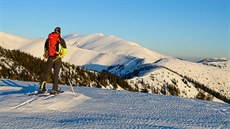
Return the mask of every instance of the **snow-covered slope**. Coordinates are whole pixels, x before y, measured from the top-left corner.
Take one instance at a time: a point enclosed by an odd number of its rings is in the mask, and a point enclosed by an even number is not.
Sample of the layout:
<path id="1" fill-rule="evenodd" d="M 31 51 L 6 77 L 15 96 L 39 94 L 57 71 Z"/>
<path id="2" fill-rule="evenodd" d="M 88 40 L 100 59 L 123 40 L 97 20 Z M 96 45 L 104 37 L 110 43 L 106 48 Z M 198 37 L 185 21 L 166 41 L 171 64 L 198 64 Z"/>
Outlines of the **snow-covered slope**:
<path id="1" fill-rule="evenodd" d="M 3 128 L 226 128 L 230 128 L 230 105 L 199 100 L 150 94 L 142 93 L 136 93 L 125 91 L 103 90 L 103 89 L 84 87 L 75 87 L 76 97 L 71 91 L 69 86 L 61 86 L 65 91 L 64 93 L 52 98 L 44 100 L 44 97 L 28 96 L 23 95 L 27 92 L 35 90 L 37 83 L 33 82 L 25 82 L 0 79 L 0 127 Z M 47 84 L 48 88 L 51 88 L 51 85 Z"/>
<path id="2" fill-rule="evenodd" d="M 133 57 L 144 58 L 145 63 L 150 63 L 155 61 L 165 56 L 142 47 L 137 44 L 133 42 L 126 41 L 114 36 L 105 36 L 99 33 L 100 34 L 82 35 L 71 34 L 64 37 L 68 48 L 68 52 L 64 60 L 65 61 L 72 63 L 76 65 L 98 64 L 108 66 L 119 64 L 121 64 L 122 57 L 132 56 Z M 0 46 L 10 49 L 19 49 L 25 52 L 31 53 L 33 55 L 37 57 L 42 57 L 43 53 L 43 50 L 45 39 L 27 39 L 12 35 L 7 33 L 1 32 L 0 35 L 1 39 Z"/>
<path id="3" fill-rule="evenodd" d="M 0 32 L 0 46 L 10 49 L 18 49 L 20 48 L 26 44 L 34 40 L 32 39 L 23 38 L 15 35 L 14 35 L 2 32 Z"/>
<path id="4" fill-rule="evenodd" d="M 221 94 L 225 95 L 230 98 L 230 73 L 228 70 L 219 68 L 195 63 L 172 58 L 166 58 L 168 59 L 164 59 L 158 63 L 156 64 L 163 66 L 164 66 L 180 74 L 180 75 L 189 77 L 212 89 L 213 90 L 217 91 Z"/>
<path id="5" fill-rule="evenodd" d="M 102 34 L 92 34 L 94 35 L 89 35 L 79 36 L 73 35 L 66 38 L 65 37 L 66 43 L 67 41 L 70 46 L 76 46 L 81 48 L 98 52 L 103 53 L 109 53 L 118 55 L 122 54 L 140 58 L 145 58 L 145 63 L 148 63 L 153 62 L 163 57 L 165 57 L 164 56 L 160 54 L 149 50 L 145 48 L 140 46 L 136 43 L 124 40 L 114 36 L 105 36 Z"/>

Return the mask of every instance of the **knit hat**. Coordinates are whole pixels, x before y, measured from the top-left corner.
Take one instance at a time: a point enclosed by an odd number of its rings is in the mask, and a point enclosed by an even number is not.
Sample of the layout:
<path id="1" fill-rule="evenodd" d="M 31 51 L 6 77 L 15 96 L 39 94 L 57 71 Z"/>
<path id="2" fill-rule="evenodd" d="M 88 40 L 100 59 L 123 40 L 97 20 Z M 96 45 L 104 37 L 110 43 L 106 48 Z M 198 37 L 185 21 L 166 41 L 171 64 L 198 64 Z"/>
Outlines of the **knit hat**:
<path id="1" fill-rule="evenodd" d="M 61 28 L 60 27 L 56 27 L 54 30 L 54 32 L 59 33 L 60 35 L 61 31 Z"/>

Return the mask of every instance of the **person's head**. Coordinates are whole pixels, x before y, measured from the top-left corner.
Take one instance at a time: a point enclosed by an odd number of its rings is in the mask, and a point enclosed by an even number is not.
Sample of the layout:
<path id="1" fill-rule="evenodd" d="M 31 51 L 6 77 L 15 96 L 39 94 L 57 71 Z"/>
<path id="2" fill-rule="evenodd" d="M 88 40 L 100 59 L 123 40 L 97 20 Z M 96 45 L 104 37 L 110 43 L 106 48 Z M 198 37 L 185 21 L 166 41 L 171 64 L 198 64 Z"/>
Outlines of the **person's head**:
<path id="1" fill-rule="evenodd" d="M 60 27 L 56 27 L 54 30 L 54 32 L 58 33 L 59 35 L 61 32 L 61 28 Z"/>

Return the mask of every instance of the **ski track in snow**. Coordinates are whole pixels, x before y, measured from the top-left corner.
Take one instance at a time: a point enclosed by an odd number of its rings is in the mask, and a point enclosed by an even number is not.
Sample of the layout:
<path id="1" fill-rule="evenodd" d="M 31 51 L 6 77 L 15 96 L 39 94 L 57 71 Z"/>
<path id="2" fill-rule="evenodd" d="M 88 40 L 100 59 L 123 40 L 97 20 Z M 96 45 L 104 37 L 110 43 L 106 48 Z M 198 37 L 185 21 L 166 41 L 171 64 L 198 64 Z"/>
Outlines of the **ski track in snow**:
<path id="1" fill-rule="evenodd" d="M 176 97 L 172 97 L 160 95 L 122 91 L 105 90 L 96 88 L 82 87 L 74 87 L 77 93 L 75 97 L 69 86 L 61 86 L 65 92 L 45 100 L 44 97 L 30 96 L 25 96 L 26 88 L 31 89 L 35 82 L 25 82 L 0 79 L 0 89 L 7 89 L 7 91 L 0 92 L 0 128 L 77 128 L 152 128 L 230 128 L 230 105 L 221 103 L 212 102 Z M 48 88 L 52 88 L 50 84 L 47 84 Z M 14 108 L 14 107 L 21 104 L 23 105 Z M 13 92 L 9 92 L 11 87 Z M 36 99 L 30 102 L 28 101 L 33 99 Z M 19 91 L 14 91 L 18 88 Z"/>

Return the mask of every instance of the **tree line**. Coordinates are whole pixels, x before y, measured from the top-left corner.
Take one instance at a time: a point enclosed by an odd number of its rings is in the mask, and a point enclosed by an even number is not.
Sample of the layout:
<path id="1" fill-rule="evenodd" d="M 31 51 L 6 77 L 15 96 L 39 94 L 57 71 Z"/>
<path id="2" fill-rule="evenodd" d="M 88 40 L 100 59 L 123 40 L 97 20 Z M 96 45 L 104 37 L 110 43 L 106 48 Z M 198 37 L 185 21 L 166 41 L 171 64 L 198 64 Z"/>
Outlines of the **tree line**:
<path id="1" fill-rule="evenodd" d="M 42 76 L 43 72 L 44 72 L 45 68 L 46 61 L 36 57 L 24 52 L 22 52 L 19 50 L 10 50 L 3 48 L 0 45 L 0 77 L 3 78 L 20 80 L 25 81 L 33 81 L 38 82 Z M 112 86 L 115 91 L 119 86 L 126 90 L 133 91 L 135 91 L 128 83 L 125 79 L 110 73 L 106 71 L 103 71 L 100 73 L 82 68 L 66 62 L 63 62 L 63 64 L 59 74 L 59 83 L 61 84 L 65 84 L 69 85 L 70 83 L 75 86 L 80 86 L 99 87 L 97 88 Z M 50 76 L 47 81 L 47 82 L 51 82 L 53 81 L 52 76 Z"/>

